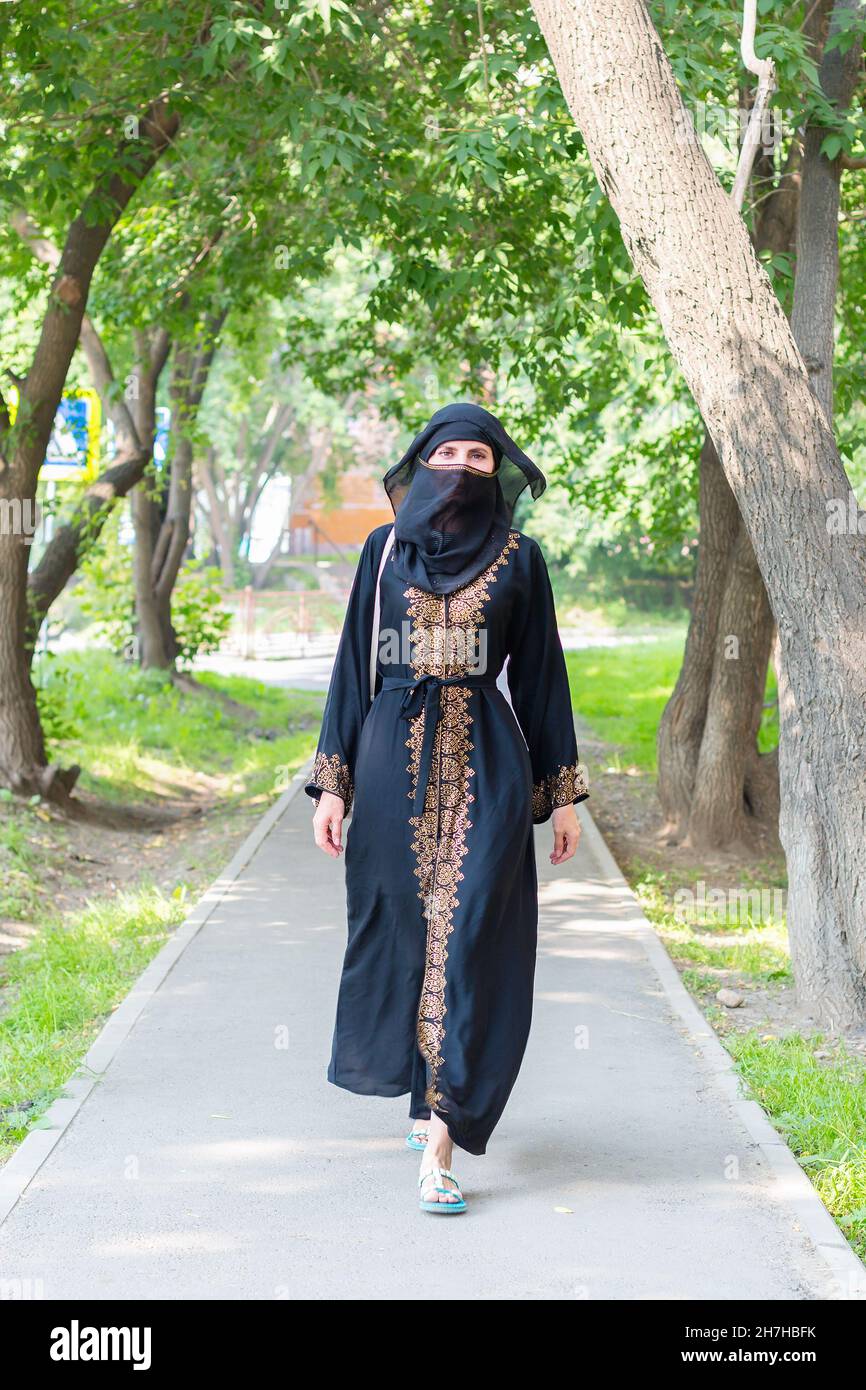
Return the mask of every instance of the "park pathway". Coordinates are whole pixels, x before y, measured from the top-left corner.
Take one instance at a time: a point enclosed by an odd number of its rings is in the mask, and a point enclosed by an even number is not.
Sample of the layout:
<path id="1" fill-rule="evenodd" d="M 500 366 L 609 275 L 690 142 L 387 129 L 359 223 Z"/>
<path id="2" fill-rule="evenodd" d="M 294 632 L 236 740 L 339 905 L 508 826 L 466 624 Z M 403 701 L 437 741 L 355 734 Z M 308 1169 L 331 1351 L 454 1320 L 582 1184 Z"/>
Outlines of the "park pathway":
<path id="1" fill-rule="evenodd" d="M 559 871 L 548 865 L 550 825 L 537 828 L 541 913 L 534 1027 L 521 1075 L 486 1157 L 454 1153 L 470 1209 L 465 1216 L 437 1219 L 416 1210 L 416 1157 L 404 1148 L 407 1101 L 357 1097 L 325 1081 L 344 936 L 343 867 L 312 850 L 309 801 L 295 784 L 115 1015 L 89 1056 L 97 1081 L 83 1098 L 60 1101 L 51 1114 L 69 1121 L 63 1131 L 35 1131 L 0 1176 L 0 1278 L 6 1293 L 50 1299 L 612 1299 L 819 1299 L 854 1296 L 859 1266 L 787 1151 L 751 1103 L 740 1101 L 717 1042 L 686 996 L 662 948 L 641 916 L 587 813 L 580 854 Z"/>

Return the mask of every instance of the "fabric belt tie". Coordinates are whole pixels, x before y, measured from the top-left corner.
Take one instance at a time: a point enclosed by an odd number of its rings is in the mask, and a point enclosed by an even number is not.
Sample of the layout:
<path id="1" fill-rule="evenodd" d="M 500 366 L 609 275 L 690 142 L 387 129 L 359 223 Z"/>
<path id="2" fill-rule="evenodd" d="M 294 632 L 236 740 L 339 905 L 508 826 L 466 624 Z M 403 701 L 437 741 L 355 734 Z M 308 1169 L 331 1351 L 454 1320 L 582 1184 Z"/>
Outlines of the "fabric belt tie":
<path id="1" fill-rule="evenodd" d="M 456 675 L 451 677 L 424 675 L 417 678 L 383 677 L 381 691 L 402 689 L 404 693 L 401 703 L 401 718 L 409 721 L 423 710 L 425 715 L 423 736 L 416 789 L 413 804 L 413 815 L 419 816 L 423 813 L 427 787 L 431 769 L 435 732 L 441 713 L 441 690 L 443 686 L 458 686 L 472 689 L 497 687 L 497 678 L 488 673 Z"/>

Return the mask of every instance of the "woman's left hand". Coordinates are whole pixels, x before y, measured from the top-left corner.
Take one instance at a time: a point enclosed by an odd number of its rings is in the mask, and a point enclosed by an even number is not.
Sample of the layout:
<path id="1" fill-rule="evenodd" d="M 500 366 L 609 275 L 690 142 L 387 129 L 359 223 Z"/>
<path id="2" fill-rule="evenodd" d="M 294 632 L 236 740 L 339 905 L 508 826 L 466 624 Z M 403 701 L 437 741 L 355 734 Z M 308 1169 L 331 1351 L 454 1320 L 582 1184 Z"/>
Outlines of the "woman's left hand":
<path id="1" fill-rule="evenodd" d="M 574 804 L 553 809 L 552 816 L 552 823 L 554 835 L 554 849 L 550 856 L 551 865 L 558 865 L 573 857 L 581 835 L 581 830 Z"/>

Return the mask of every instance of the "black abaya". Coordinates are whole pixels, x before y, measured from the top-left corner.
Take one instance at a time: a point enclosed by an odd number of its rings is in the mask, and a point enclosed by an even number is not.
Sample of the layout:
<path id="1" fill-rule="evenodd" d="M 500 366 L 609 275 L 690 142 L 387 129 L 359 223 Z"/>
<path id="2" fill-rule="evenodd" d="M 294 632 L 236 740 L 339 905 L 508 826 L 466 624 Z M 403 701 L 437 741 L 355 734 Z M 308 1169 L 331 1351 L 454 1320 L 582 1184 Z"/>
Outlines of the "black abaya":
<path id="1" fill-rule="evenodd" d="M 345 835 L 348 930 L 328 1080 L 353 1092 L 389 1096 L 411 1093 L 411 1116 L 440 1115 L 456 1145 L 482 1155 L 517 1078 L 530 1028 L 537 933 L 537 883 L 532 828 L 558 808 L 588 796 L 575 739 L 568 682 L 547 568 L 538 543 L 515 529 L 508 530 L 497 553 L 475 577 L 450 593 L 431 593 L 400 578 L 392 549 L 382 574 L 380 648 L 375 700 L 370 701 L 369 663 L 376 578 L 389 526 L 371 533 L 360 558 L 331 680 L 313 773 L 305 789 L 313 798 L 327 790 L 342 797 L 352 818 Z M 512 708 L 495 683 L 507 656 Z M 477 659 L 486 642 L 486 663 Z"/>

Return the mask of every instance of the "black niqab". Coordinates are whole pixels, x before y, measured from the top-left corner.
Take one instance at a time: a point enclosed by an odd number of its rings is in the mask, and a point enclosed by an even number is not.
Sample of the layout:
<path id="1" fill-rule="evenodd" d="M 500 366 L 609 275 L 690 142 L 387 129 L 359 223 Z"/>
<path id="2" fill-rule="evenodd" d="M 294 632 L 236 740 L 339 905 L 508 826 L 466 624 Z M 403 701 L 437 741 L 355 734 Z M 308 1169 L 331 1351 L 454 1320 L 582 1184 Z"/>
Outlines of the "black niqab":
<path id="1" fill-rule="evenodd" d="M 506 543 L 516 500 L 527 485 L 537 498 L 547 485 L 541 472 L 508 435 L 497 418 L 483 408 L 467 403 L 454 403 L 435 413 L 425 428 L 416 436 L 403 458 L 385 475 L 383 482 L 395 513 L 394 563 L 397 574 L 411 584 L 430 592 L 448 594 L 469 582 L 494 561 Z M 491 447 L 496 466 L 492 473 L 470 468 L 429 465 L 427 461 L 440 443 L 455 439 L 480 441 Z"/>

